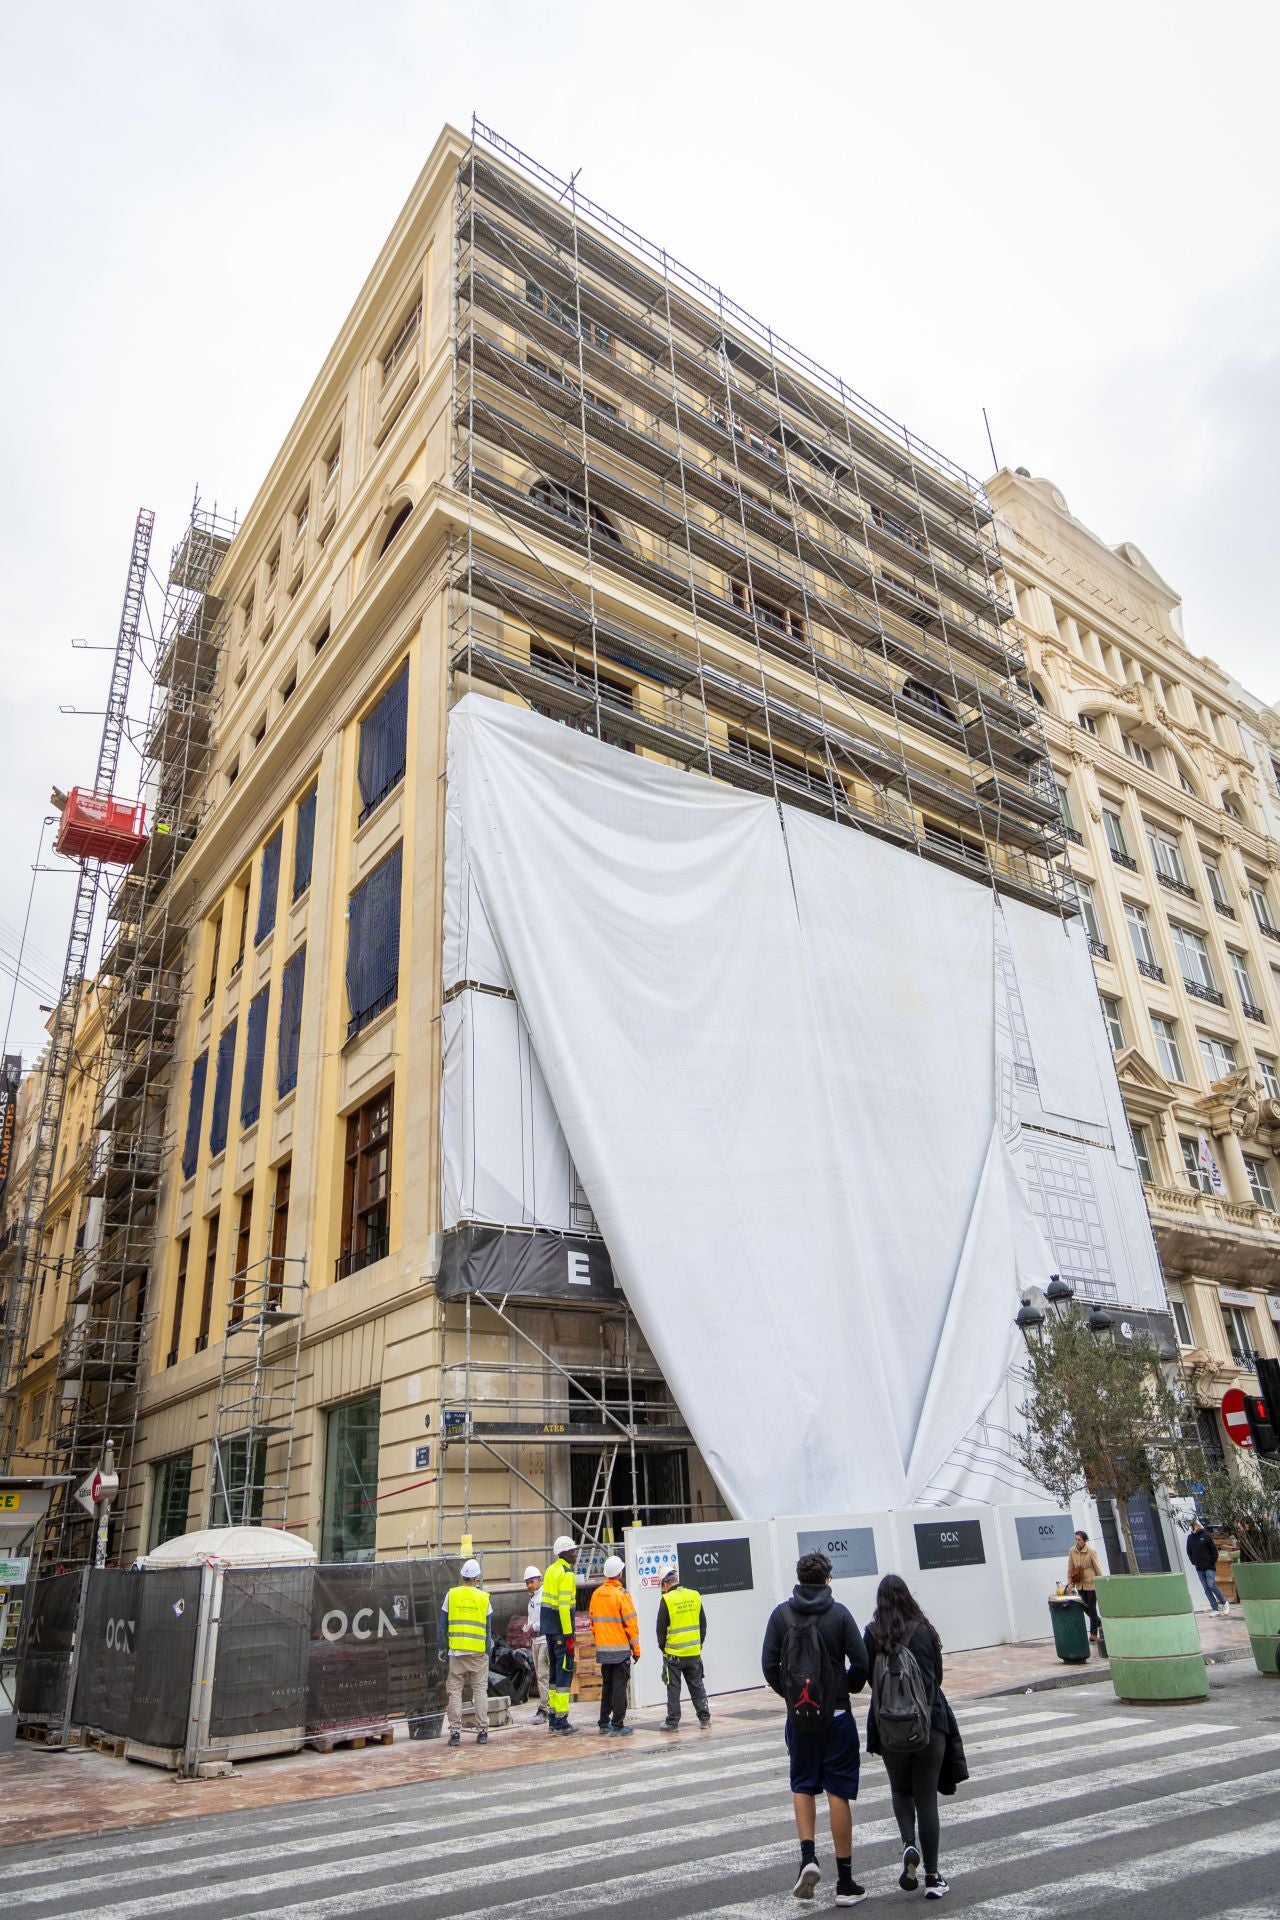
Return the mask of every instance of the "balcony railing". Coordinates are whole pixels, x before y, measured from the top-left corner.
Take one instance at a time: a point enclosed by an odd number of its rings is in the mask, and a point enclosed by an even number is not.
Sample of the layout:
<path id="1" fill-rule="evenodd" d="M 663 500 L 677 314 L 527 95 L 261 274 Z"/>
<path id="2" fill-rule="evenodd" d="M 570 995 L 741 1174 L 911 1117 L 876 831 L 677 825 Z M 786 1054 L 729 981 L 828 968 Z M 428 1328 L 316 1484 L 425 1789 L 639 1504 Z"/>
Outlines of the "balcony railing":
<path id="1" fill-rule="evenodd" d="M 1280 942 L 1280 930 L 1273 925 L 1267 924 L 1259 920 L 1258 922 L 1259 928 L 1263 935 L 1277 942 Z"/>
<path id="2" fill-rule="evenodd" d="M 1101 939 L 1089 938 L 1089 951 L 1094 957 L 1104 961 L 1109 960 L 1109 948 Z"/>
<path id="3" fill-rule="evenodd" d="M 1255 1023 L 1262 1025 L 1266 1025 L 1266 1015 L 1263 1009 L 1257 1006 L 1247 999 L 1241 998 L 1241 1006 L 1245 1018 Z"/>
<path id="4" fill-rule="evenodd" d="M 362 1248 L 350 1250 L 339 1256 L 335 1264 L 335 1279 L 340 1280 L 351 1275 L 384 1258 L 389 1250 L 389 1236 L 385 1233 L 370 1237 Z"/>
<path id="5" fill-rule="evenodd" d="M 1186 881 L 1174 877 L 1162 870 L 1157 869 L 1157 879 L 1159 884 L 1166 889 L 1194 901 L 1197 897 L 1193 889 Z"/>
<path id="6" fill-rule="evenodd" d="M 1110 850 L 1112 859 L 1114 863 L 1131 871 L 1137 871 L 1137 861 L 1128 854 L 1113 847 Z"/>
<path id="7" fill-rule="evenodd" d="M 1079 830 L 1072 826 L 1068 825 L 1064 825 L 1064 832 L 1068 840 L 1077 845 L 1083 845 L 1083 835 Z"/>
<path id="8" fill-rule="evenodd" d="M 1225 1006 L 1224 995 L 1215 988 L 1206 985 L 1199 981 L 1189 979 L 1184 976 L 1183 985 L 1188 994 L 1201 1000 L 1220 1007 Z"/>
<path id="9" fill-rule="evenodd" d="M 1237 917 L 1234 909 L 1226 902 L 1215 899 L 1213 903 L 1217 914 L 1234 921 Z"/>
<path id="10" fill-rule="evenodd" d="M 1137 957 L 1137 966 L 1140 973 L 1145 977 L 1158 982 L 1164 982 L 1164 975 L 1162 969 L 1156 962 Z"/>

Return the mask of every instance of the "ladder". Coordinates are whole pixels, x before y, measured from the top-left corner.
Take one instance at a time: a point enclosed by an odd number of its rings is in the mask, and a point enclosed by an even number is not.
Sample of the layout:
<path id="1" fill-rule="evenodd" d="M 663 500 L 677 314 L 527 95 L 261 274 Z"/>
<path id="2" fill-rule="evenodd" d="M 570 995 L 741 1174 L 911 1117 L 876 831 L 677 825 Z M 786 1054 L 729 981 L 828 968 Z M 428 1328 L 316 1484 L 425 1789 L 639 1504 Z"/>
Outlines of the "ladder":
<path id="1" fill-rule="evenodd" d="M 581 1527 L 582 1539 L 576 1569 L 579 1580 L 598 1578 L 601 1574 L 607 1553 L 601 1537 L 610 1504 L 612 1479 L 621 1442 L 616 1440 L 601 1448 L 590 1494 Z"/>

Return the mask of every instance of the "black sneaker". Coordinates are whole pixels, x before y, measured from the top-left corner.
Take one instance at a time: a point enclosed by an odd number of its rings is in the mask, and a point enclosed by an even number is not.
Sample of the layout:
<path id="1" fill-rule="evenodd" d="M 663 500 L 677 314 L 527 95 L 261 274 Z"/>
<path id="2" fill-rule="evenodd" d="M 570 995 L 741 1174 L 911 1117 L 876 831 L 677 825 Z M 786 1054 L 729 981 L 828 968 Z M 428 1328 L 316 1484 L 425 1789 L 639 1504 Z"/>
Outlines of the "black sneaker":
<path id="1" fill-rule="evenodd" d="M 915 1844 L 910 1844 L 904 1848 L 902 1859 L 902 1869 L 898 1882 L 900 1888 L 905 1891 L 915 1891 L 918 1886 L 918 1875 L 921 1862 L 921 1856 Z"/>
<path id="2" fill-rule="evenodd" d="M 609 1723 L 605 1721 L 598 1722 L 598 1732 L 601 1736 L 606 1735 L 609 1731 Z"/>
<path id="3" fill-rule="evenodd" d="M 798 1899 L 808 1901 L 813 1899 L 815 1890 L 821 1880 L 821 1872 L 816 1861 L 805 1861 L 801 1865 L 797 1879 L 792 1889 L 793 1896 Z"/>
<path id="4" fill-rule="evenodd" d="M 706 1729 L 711 1725 L 711 1716 L 708 1712 L 707 1714 L 698 1716 L 698 1723 L 701 1728 Z"/>
<path id="5" fill-rule="evenodd" d="M 939 1873 L 938 1875 L 926 1876 L 925 1899 L 942 1899 L 949 1891 L 949 1885 Z"/>
<path id="6" fill-rule="evenodd" d="M 487 1728 L 481 1728 L 477 1734 L 477 1744 L 487 1744 L 489 1736 Z"/>
<path id="7" fill-rule="evenodd" d="M 679 1721 L 665 1720 L 660 1726 L 659 1730 L 666 1732 L 675 1732 L 679 1730 Z"/>
<path id="8" fill-rule="evenodd" d="M 460 1746 L 461 1740 L 461 1736 L 460 1731 L 455 1729 L 450 1732 L 447 1743 L 450 1748 Z"/>
<path id="9" fill-rule="evenodd" d="M 861 1902 L 866 1896 L 866 1889 L 851 1879 L 846 1882 L 837 1882 L 835 1903 L 836 1907 L 851 1907 Z"/>

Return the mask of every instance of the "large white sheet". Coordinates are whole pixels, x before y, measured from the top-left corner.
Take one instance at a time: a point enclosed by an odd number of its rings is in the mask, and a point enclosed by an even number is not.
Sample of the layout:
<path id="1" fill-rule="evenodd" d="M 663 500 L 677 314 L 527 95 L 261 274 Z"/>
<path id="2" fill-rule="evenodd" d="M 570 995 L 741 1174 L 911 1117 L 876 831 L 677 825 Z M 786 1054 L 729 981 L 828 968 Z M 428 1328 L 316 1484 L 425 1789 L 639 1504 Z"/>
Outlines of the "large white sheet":
<path id="1" fill-rule="evenodd" d="M 1023 1180 L 1021 1146 L 996 1111 L 997 1071 L 1034 1081 L 1032 1065 L 1000 1061 L 994 1006 L 1010 969 L 997 961 L 995 897 L 980 885 L 847 829 L 618 752 L 538 717 L 473 694 L 450 717 L 450 959 L 460 978 L 475 978 L 474 959 L 514 991 L 556 1116 L 601 1225 L 619 1279 L 731 1509 L 742 1518 L 967 1496 L 963 1461 L 990 1408 L 1006 1406 L 1018 1293 L 1055 1271 L 1049 1204 Z M 1051 1099 L 1108 1145 L 1086 1150 L 1116 1168 L 1105 1126 L 1112 1110 L 1087 1021 L 1102 1025 L 1090 976 L 1081 1063 L 1054 1049 L 1052 1006 L 1076 1007 L 1081 987 L 1071 941 L 1023 939 L 1029 1010 L 1018 1009 Z M 472 1200 L 486 1129 L 473 1101 Z M 515 1204 L 510 1180 L 497 1180 L 491 1204 Z"/>

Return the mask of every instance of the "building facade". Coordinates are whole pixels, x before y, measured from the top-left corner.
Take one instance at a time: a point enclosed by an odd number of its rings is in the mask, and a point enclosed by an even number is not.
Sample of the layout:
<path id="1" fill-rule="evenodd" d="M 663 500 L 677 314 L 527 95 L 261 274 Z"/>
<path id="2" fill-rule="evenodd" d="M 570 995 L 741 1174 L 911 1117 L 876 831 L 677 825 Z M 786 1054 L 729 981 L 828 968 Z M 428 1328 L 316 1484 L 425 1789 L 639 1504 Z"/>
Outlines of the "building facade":
<path id="1" fill-rule="evenodd" d="M 1235 1454 L 1218 1412 L 1225 1388 L 1255 1389 L 1253 1356 L 1280 1355 L 1280 834 L 1280 717 L 1186 645 L 1178 596 L 1132 543 L 1109 546 L 1073 517 L 1057 488 L 1018 469 L 992 480 L 1008 592 L 1017 607 L 1032 689 L 1042 708 L 1081 911 L 1085 921 L 1202 1439 L 1213 1459 Z"/>

